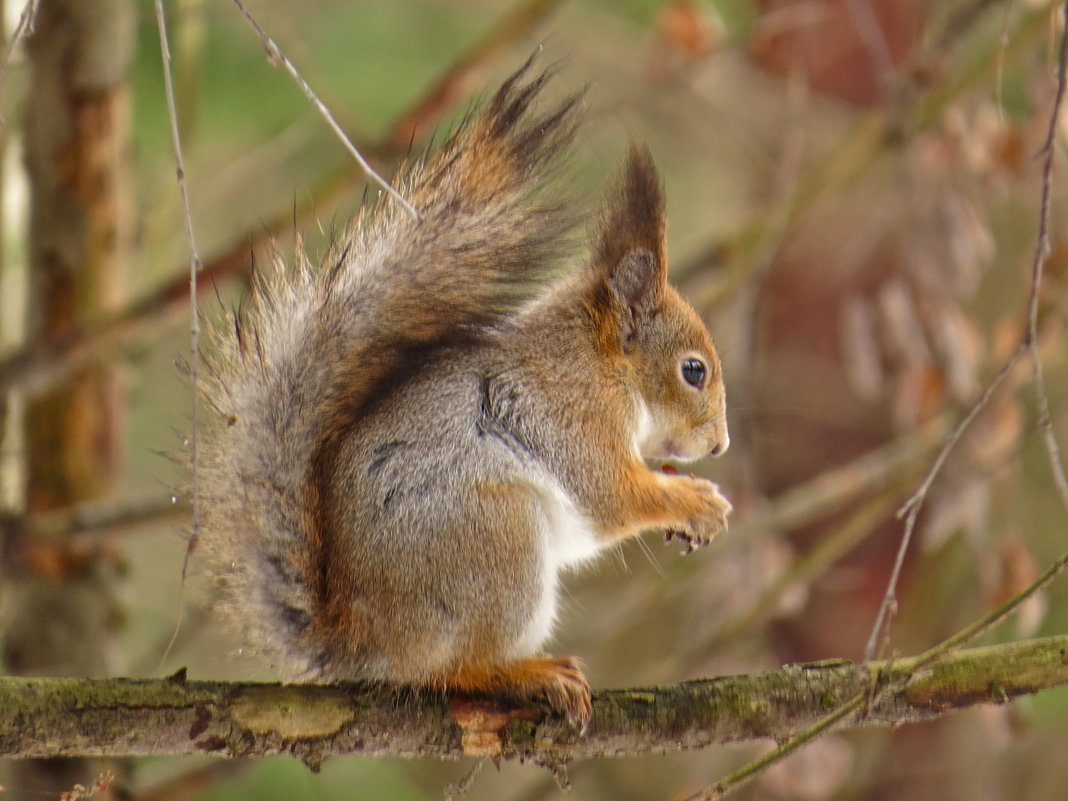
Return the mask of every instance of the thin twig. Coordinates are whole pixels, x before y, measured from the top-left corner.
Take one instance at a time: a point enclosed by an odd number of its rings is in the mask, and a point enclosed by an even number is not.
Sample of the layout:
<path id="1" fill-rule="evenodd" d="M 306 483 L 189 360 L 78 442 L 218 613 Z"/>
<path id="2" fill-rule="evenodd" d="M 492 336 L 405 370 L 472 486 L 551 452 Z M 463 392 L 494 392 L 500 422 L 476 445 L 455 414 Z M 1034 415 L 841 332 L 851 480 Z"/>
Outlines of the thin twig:
<path id="1" fill-rule="evenodd" d="M 255 763 L 248 760 L 242 761 L 217 761 L 198 765 L 177 775 L 168 777 L 129 797 L 126 801 L 185 801 L 203 797 L 203 794 L 218 786 L 223 780 L 232 778 L 236 775 L 251 768 Z"/>
<path id="2" fill-rule="evenodd" d="M 1025 341 L 1028 347 L 1035 385 L 1040 424 L 1055 483 L 1062 502 L 1068 511 L 1068 481 L 1060 456 L 1060 450 L 1052 424 L 1043 368 L 1038 348 L 1038 320 L 1039 300 L 1045 264 L 1051 248 L 1049 230 L 1054 163 L 1059 114 L 1068 82 L 1068 1 L 1062 6 L 1064 15 L 1058 60 L 1056 93 L 1045 140 L 1040 152 L 1043 156 L 1041 197 L 1037 240 L 1031 268 L 1031 287 L 1028 308 L 1028 327 Z"/>
<path id="3" fill-rule="evenodd" d="M 965 431 L 987 404 L 993 394 L 1025 353 L 1030 357 L 1039 413 L 1039 421 L 1055 484 L 1062 502 L 1068 510 L 1068 481 L 1060 457 L 1060 449 L 1052 426 L 1048 397 L 1038 345 L 1038 308 L 1044 265 L 1050 249 L 1049 224 L 1057 126 L 1060 110 L 1068 83 L 1068 2 L 1062 6 L 1065 19 L 1059 51 L 1056 90 L 1045 140 L 1040 152 L 1043 156 L 1041 179 L 1042 183 L 1037 240 L 1032 262 L 1027 331 L 1020 343 L 979 400 L 949 438 L 921 486 L 898 513 L 906 516 L 905 528 L 888 585 L 865 650 L 865 662 L 875 657 L 880 641 L 885 641 L 888 636 L 890 620 L 896 608 L 896 590 L 901 570 L 915 527 L 918 516 L 933 482 Z"/>
<path id="4" fill-rule="evenodd" d="M 779 761 L 831 729 L 861 707 L 867 698 L 867 693 L 858 693 L 840 707 L 810 727 L 794 736 L 766 754 L 748 763 L 722 779 L 713 786 L 704 789 L 690 797 L 685 801 L 717 801 L 746 784 L 771 765 Z"/>
<path id="5" fill-rule="evenodd" d="M 58 384 L 85 363 L 101 357 L 114 358 L 108 351 L 128 347 L 134 341 L 160 329 L 161 318 L 182 313 L 188 292 L 187 278 L 179 277 L 123 310 L 106 317 L 62 343 L 29 343 L 13 354 L 0 357 L 0 394 L 17 385 L 26 397 L 39 396 Z M 311 191 L 306 201 L 302 200 L 295 210 L 288 206 L 252 229 L 242 232 L 230 245 L 211 257 L 201 270 L 201 286 L 210 288 L 233 276 L 246 273 L 251 254 L 278 230 L 291 224 L 295 218 L 305 221 L 313 211 L 349 190 L 348 171 L 331 176 Z M 460 56 L 434 85 L 436 89 L 447 84 L 453 86 L 453 76 L 478 70 L 508 44 L 522 37 L 540 17 L 535 11 L 548 10 L 543 7 L 539 9 L 528 8 L 527 15 L 510 14 L 500 20 L 486 37 Z M 433 113 L 426 104 L 433 91 L 400 115 L 391 128 L 391 137 L 408 121 L 419 119 L 422 127 L 429 127 L 442 109 L 438 106 Z M 387 155 L 396 155 L 396 148 L 387 140 L 373 149 Z M 530 0 L 531 6 L 540 5 L 545 0 Z"/>
<path id="6" fill-rule="evenodd" d="M 932 455 L 949 430 L 948 413 L 932 419 L 916 430 L 900 434 L 896 439 L 866 452 L 847 463 L 831 467 L 801 483 L 779 493 L 764 506 L 754 509 L 731 527 L 731 536 L 723 541 L 723 548 L 739 546 L 757 533 L 769 529 L 791 530 L 804 526 L 840 510 L 856 500 L 868 498 L 871 493 L 919 474 L 923 460 Z"/>
<path id="7" fill-rule="evenodd" d="M 1013 612 L 1025 601 L 1047 585 L 1068 567 L 1068 552 L 1067 551 L 1043 571 L 1031 584 L 987 614 L 932 648 L 915 658 L 915 669 L 918 670 L 939 661 L 949 654 L 967 644 L 990 629 Z"/>
<path id="8" fill-rule="evenodd" d="M 895 498 L 888 490 L 878 494 L 854 511 L 835 529 L 823 535 L 817 545 L 798 559 L 751 603 L 722 625 L 709 640 L 695 642 L 695 648 L 687 655 L 691 659 L 700 656 L 707 657 L 722 649 L 724 645 L 760 628 L 761 624 L 772 614 L 788 591 L 797 586 L 810 587 L 827 571 L 862 541 L 894 506 Z"/>
<path id="9" fill-rule="evenodd" d="M 1048 584 L 1068 567 L 1068 551 L 1055 561 L 1027 587 L 981 618 L 926 652 L 893 666 L 897 670 L 903 673 L 903 678 L 895 682 L 889 681 L 880 689 L 875 683 L 869 692 L 858 694 L 834 712 L 769 753 L 749 763 L 712 786 L 691 797 L 686 801 L 713 801 L 742 786 L 771 764 L 790 754 L 801 746 L 826 732 L 868 700 L 871 708 L 879 707 L 891 694 L 898 692 L 923 670 L 942 661 L 1007 617 L 1025 601 Z M 873 677 L 885 671 L 873 670 Z M 871 669 L 878 663 L 866 662 Z"/>
<path id="10" fill-rule="evenodd" d="M 888 97 L 894 86 L 895 74 L 895 64 L 883 30 L 873 12 L 869 0 L 847 0 L 845 5 L 868 55 L 868 59 L 880 94 L 884 99 Z"/>
<path id="11" fill-rule="evenodd" d="M 1025 337 L 969 412 L 952 432 L 918 490 L 898 512 L 906 517 L 905 529 L 885 596 L 865 650 L 864 662 L 871 662 L 880 641 L 888 631 L 890 619 L 896 606 L 896 587 L 918 516 L 932 484 L 965 432 L 1009 375 L 1026 351 L 1030 356 L 1039 402 L 1041 423 L 1056 482 L 1063 501 L 1068 507 L 1068 488 L 1052 428 L 1038 347 L 1037 313 L 1043 266 L 1049 250 L 1048 225 L 1052 179 L 1054 140 L 1059 110 L 1065 92 L 1068 52 L 1068 3 L 1064 5 L 1065 23 L 1059 58 L 1057 89 L 1045 146 L 1039 232 L 1032 272 L 1028 330 Z M 865 703 L 870 694 L 857 695 L 833 713 L 763 757 L 753 761 L 718 782 L 694 795 L 687 801 L 712 801 L 745 784 L 773 763 L 827 731 Z M 990 613 L 916 659 L 910 669 L 910 674 L 941 660 L 997 623 L 1068 567 L 1068 554 L 1064 554 L 1028 587 Z"/>
<path id="12" fill-rule="evenodd" d="M 885 594 L 864 652 L 864 661 L 870 661 L 874 659 L 896 609 L 896 591 L 904 561 L 910 545 L 918 517 L 931 487 L 949 457 L 969 427 L 985 408 L 1025 352 L 1025 346 L 1021 343 L 988 386 L 980 398 L 950 434 L 934 463 L 918 489 L 898 511 L 898 518 L 905 517 L 905 527 Z"/>
<path id="13" fill-rule="evenodd" d="M 63 542 L 101 534 L 127 533 L 140 527 L 155 526 L 179 516 L 184 518 L 190 511 L 184 502 L 175 496 L 155 494 L 107 502 L 87 502 L 56 510 L 35 512 L 21 519 L 19 526 L 26 540 L 51 540 Z"/>
<path id="14" fill-rule="evenodd" d="M 487 761 L 487 757 L 484 756 L 477 759 L 466 774 L 460 781 L 447 785 L 444 792 L 445 801 L 454 801 L 467 795 L 473 785 L 475 780 Z"/>
<path id="15" fill-rule="evenodd" d="M 27 0 L 27 1 L 0 63 L 0 86 L 3 85 L 8 67 L 15 51 L 23 38 L 33 32 L 37 13 L 40 0 Z M 0 124 L 4 124 L 4 117 L 0 112 Z"/>
<path id="16" fill-rule="evenodd" d="M 1004 81 L 1005 53 L 1010 40 L 1008 29 L 1009 23 L 1009 14 L 1012 4 L 1012 0 L 1007 0 L 1003 7 L 996 64 L 995 89 L 995 104 L 999 124 L 1004 125 Z"/>
<path id="17" fill-rule="evenodd" d="M 185 176 L 171 68 L 171 56 L 169 48 L 163 0 L 155 0 L 156 17 L 161 49 L 165 93 L 173 148 L 175 157 L 178 188 L 181 197 L 190 255 L 189 273 L 190 323 L 190 348 L 189 375 L 192 388 L 191 407 L 191 433 L 188 439 L 192 477 L 191 498 L 191 534 L 183 561 L 176 619 L 173 635 L 160 661 L 164 662 L 179 631 L 184 607 L 186 580 L 190 558 L 199 541 L 200 530 L 199 458 L 197 448 L 200 352 L 199 344 L 200 322 L 197 298 L 198 275 L 202 266 L 196 242 Z"/>
<path id="18" fill-rule="evenodd" d="M 317 111 L 371 180 L 380 186 L 416 219 L 420 219 L 418 211 L 383 178 L 379 175 L 356 148 L 328 109 L 304 79 L 294 65 L 283 53 L 274 40 L 270 37 L 246 8 L 240 0 L 232 0 L 238 9 L 258 35 L 271 61 L 282 64 L 293 78 Z"/>
<path id="19" fill-rule="evenodd" d="M 16 386 L 25 397 L 40 397 L 89 362 L 117 358 L 113 352 L 128 348 L 135 343 L 139 346 L 162 329 L 173 319 L 184 317 L 189 298 L 189 281 L 186 273 L 174 278 L 148 295 L 109 315 L 105 315 L 91 325 L 58 343 L 33 342 L 0 361 L 0 394 Z M 227 278 L 247 272 L 250 251 L 256 244 L 255 238 L 246 239 L 213 258 L 209 264 L 201 267 L 197 291 L 208 291 Z M 282 224 L 281 217 L 267 224 Z"/>
<path id="20" fill-rule="evenodd" d="M 897 140 L 887 133 L 907 129 L 912 135 L 942 124 L 945 110 L 954 102 L 979 85 L 987 86 L 997 65 L 981 59 L 967 66 L 953 81 L 940 80 L 922 85 L 925 96 L 915 109 L 908 107 L 912 120 L 907 125 L 882 111 L 860 116 L 852 128 L 822 162 L 806 168 L 797 188 L 788 222 L 798 219 L 822 198 L 855 185 L 871 166 L 876 156 L 884 152 L 888 142 Z M 725 237 L 717 233 L 713 242 L 697 250 L 696 254 L 673 268 L 675 277 L 686 277 L 711 265 L 727 265 L 727 277 L 702 302 L 726 302 L 751 281 L 751 269 L 756 266 L 749 255 L 758 246 L 774 209 L 766 208 Z M 911 93 L 921 90 L 918 80 L 930 81 L 930 70 L 915 68 L 945 58 L 947 50 L 961 40 L 989 7 L 1005 0 L 978 0 L 973 6 L 953 14 L 940 35 L 934 37 L 935 45 L 930 46 L 900 67 L 897 72 L 913 83 Z M 1025 7 L 1011 41 L 998 57 L 1006 61 L 1021 54 L 1044 29 L 1045 13 Z M 902 86 L 902 97 L 910 94 Z"/>

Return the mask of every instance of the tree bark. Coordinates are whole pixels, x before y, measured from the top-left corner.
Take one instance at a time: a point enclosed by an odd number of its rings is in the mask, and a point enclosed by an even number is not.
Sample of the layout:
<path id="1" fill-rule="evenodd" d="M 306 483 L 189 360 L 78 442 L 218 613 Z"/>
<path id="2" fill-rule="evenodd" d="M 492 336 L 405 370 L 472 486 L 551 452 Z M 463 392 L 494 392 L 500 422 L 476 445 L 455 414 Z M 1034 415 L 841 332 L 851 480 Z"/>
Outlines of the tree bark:
<path id="1" fill-rule="evenodd" d="M 869 693 L 871 700 L 843 722 L 844 726 L 894 725 L 925 720 L 977 704 L 998 703 L 1068 682 L 1068 635 L 960 651 L 920 670 L 915 659 L 859 665 L 845 660 L 793 665 L 762 674 L 720 677 L 654 687 L 595 692 L 592 719 L 584 735 L 535 708 L 508 708 L 489 700 L 358 684 L 312 685 L 187 681 L 183 674 L 161 680 L 0 678 L 0 755 L 10 757 L 113 756 L 198 754 L 232 758 L 284 754 L 297 756 L 315 769 L 328 756 L 347 754 L 450 758 L 477 755 L 525 759 L 553 766 L 577 758 L 661 753 L 762 738 L 782 739 L 800 732 L 859 695 Z"/>
<path id="2" fill-rule="evenodd" d="M 41 0 L 34 33 L 27 41 L 29 81 L 24 103 L 25 158 L 30 190 L 28 341 L 51 348 L 76 337 L 94 318 L 118 308 L 123 298 L 123 273 L 130 250 L 127 173 L 129 142 L 129 99 L 125 81 L 133 46 L 135 15 L 131 0 Z M 4 588 L 13 613 L 3 641 L 5 662 L 13 673 L 44 675 L 106 675 L 113 671 L 111 636 L 121 615 L 112 596 L 114 561 L 58 544 L 51 549 L 29 548 L 17 540 L 6 555 Z M 26 509 L 33 513 L 63 508 L 109 492 L 121 459 L 122 379 L 113 367 L 90 363 L 63 386 L 30 401 L 25 412 Z M 85 763 L 52 761 L 22 765 L 11 780 L 28 795 L 66 791 L 96 770 Z"/>

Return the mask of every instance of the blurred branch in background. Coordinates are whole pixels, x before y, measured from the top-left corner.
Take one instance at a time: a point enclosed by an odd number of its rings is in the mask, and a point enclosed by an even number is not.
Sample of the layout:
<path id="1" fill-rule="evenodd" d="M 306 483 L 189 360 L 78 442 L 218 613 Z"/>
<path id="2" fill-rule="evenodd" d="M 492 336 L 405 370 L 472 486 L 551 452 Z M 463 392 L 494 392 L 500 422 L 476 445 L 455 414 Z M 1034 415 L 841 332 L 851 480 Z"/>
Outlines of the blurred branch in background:
<path id="1" fill-rule="evenodd" d="M 134 5 L 128 0 L 86 4 L 73 0 L 43 0 L 27 5 L 19 30 L 29 27 L 29 15 L 34 15 L 34 27 L 26 42 L 30 78 L 23 111 L 26 174 L 30 189 L 27 341 L 55 345 L 96 314 L 114 312 L 123 302 L 131 242 L 129 68 L 134 46 Z M 20 675 L 106 675 L 117 670 L 115 639 L 119 618 L 115 588 L 117 560 L 96 550 L 66 552 L 63 559 L 35 562 L 20 545 L 16 529 L 4 553 L 3 576 L 10 617 L 1 646 L 6 669 Z M 116 365 L 87 360 L 61 385 L 29 398 L 22 420 L 25 455 L 25 508 L 32 513 L 58 510 L 111 492 L 121 473 L 121 444 L 126 411 L 122 378 Z M 19 763 L 12 769 L 12 783 L 28 796 L 71 785 L 101 770 L 83 760 L 36 760 Z"/>
<path id="2" fill-rule="evenodd" d="M 1043 371 L 1039 334 L 1039 298 L 1041 294 L 1045 264 L 1051 250 L 1050 227 L 1053 181 L 1053 169 L 1059 118 L 1068 78 L 1068 2 L 1062 8 L 1064 15 L 1057 59 L 1056 88 L 1051 105 L 1047 130 L 1041 149 L 1041 185 L 1036 241 L 1031 265 L 1027 309 L 1027 327 L 1019 345 L 951 434 L 919 488 L 899 510 L 898 517 L 906 521 L 891 575 L 865 650 L 865 660 L 871 660 L 889 639 L 889 628 L 897 606 L 897 587 L 906 554 L 921 511 L 932 486 L 952 452 L 973 422 L 986 408 L 1004 380 L 1010 376 L 1017 361 L 1026 353 L 1030 359 L 1038 409 L 1039 425 L 1047 453 L 1054 482 L 1064 507 L 1068 512 L 1068 483 L 1060 457 L 1060 450 L 1051 420 L 1049 398 Z"/>
<path id="3" fill-rule="evenodd" d="M 175 271 L 172 279 L 151 294 L 68 334 L 66 338 L 56 342 L 30 342 L 24 349 L 0 359 L 0 394 L 16 387 L 32 398 L 63 381 L 81 366 L 95 359 L 116 359 L 126 349 L 160 333 L 169 322 L 177 321 L 188 312 L 188 271 Z M 425 136 L 437 125 L 451 104 L 463 99 L 462 91 L 476 85 L 488 61 L 499 57 L 505 49 L 527 35 L 560 0 L 525 0 L 504 17 L 490 32 L 443 73 L 428 93 L 400 115 L 381 144 L 361 148 L 378 160 L 396 159 L 409 148 L 417 129 Z M 246 275 L 256 250 L 273 241 L 278 231 L 307 225 L 315 209 L 355 190 L 351 164 L 347 165 L 313 189 L 299 204 L 284 207 L 260 225 L 235 237 L 232 244 L 205 258 L 200 274 L 199 291 L 203 294 L 216 292 L 219 284 L 234 277 Z"/>
<path id="4" fill-rule="evenodd" d="M 298 84 L 315 110 L 320 114 L 350 154 L 357 162 L 367 178 L 377 184 L 408 211 L 413 217 L 418 218 L 418 211 L 383 178 L 375 170 L 351 142 L 330 111 L 322 102 L 291 61 L 282 52 L 276 43 L 264 30 L 239 0 L 233 0 L 238 9 L 253 28 L 259 37 L 267 54 L 268 60 L 273 64 L 281 63 Z"/>
<path id="5" fill-rule="evenodd" d="M 943 122 L 942 115 L 968 92 L 990 80 L 1003 61 L 1017 59 L 1029 52 L 1047 36 L 1048 8 L 1027 7 L 1003 47 L 971 62 L 965 72 L 955 73 L 936 67 L 991 7 L 991 0 L 982 0 L 969 7 L 960 7 L 932 37 L 939 42 L 916 52 L 907 66 L 900 68 L 901 76 L 890 106 L 862 110 L 838 143 L 815 163 L 806 163 L 802 174 L 782 192 L 776 202 L 765 205 L 734 233 L 710 243 L 702 252 L 672 270 L 682 280 L 699 271 L 717 267 L 727 270 L 724 279 L 715 284 L 715 290 L 703 302 L 721 302 L 742 289 L 767 258 L 768 243 L 778 241 L 785 229 L 827 197 L 846 192 L 880 164 L 880 158 L 901 148 L 903 136 L 913 137 Z M 792 127 L 784 128 L 786 164 L 791 164 L 795 133 Z M 795 168 L 783 168 L 792 175 Z"/>
<path id="6" fill-rule="evenodd" d="M 0 86 L 2 86 L 13 54 L 20 45 L 24 37 L 33 33 L 36 17 L 40 0 L 28 0 L 8 41 L 0 65 Z M 6 123 L 0 114 L 0 123 Z"/>
<path id="7" fill-rule="evenodd" d="M 149 336 L 165 324 L 165 318 L 176 320 L 186 307 L 187 285 L 185 272 L 175 271 L 175 278 L 165 286 L 109 318 L 98 320 L 66 341 L 46 347 L 37 342 L 0 360 L 0 392 L 16 386 L 32 395 L 45 391 L 90 359 L 112 353 L 133 340 Z M 877 113 L 860 120 L 855 129 L 822 167 L 808 167 L 799 186 L 767 210 L 768 218 L 758 215 L 734 235 L 714 244 L 705 252 L 673 270 L 681 279 L 710 264 L 730 265 L 730 286 L 737 288 L 751 277 L 750 267 L 759 263 L 745 254 L 762 254 L 769 237 L 823 194 L 841 190 L 875 160 L 882 147 L 890 145 L 887 122 Z M 382 143 L 361 148 L 377 159 L 392 159 L 405 152 L 417 131 L 432 132 L 448 108 L 478 84 L 487 64 L 525 36 L 558 4 L 559 0 L 527 0 L 514 8 L 482 39 L 455 61 L 417 102 L 399 116 Z M 204 259 L 202 291 L 213 291 L 218 282 L 247 273 L 253 253 L 274 237 L 275 232 L 306 224 L 315 208 L 353 191 L 352 167 L 347 166 L 312 190 L 296 208 L 287 205 L 260 225 L 236 237 L 233 244 Z M 925 85 L 922 116 L 929 125 L 937 121 L 937 114 L 989 72 L 978 70 L 966 81 L 957 82 L 951 90 L 938 94 L 934 85 Z M 1035 37 L 1043 35 L 1044 14 L 1033 9 L 1014 33 L 1007 58 L 1035 44 Z M 953 21 L 952 32 L 958 38 L 981 14 L 977 11 Z"/>
<path id="8" fill-rule="evenodd" d="M 561 0 L 525 0 L 514 5 L 485 36 L 453 63 L 412 108 L 400 116 L 392 126 L 386 139 L 389 148 L 398 153 L 404 152 L 421 136 L 425 136 L 437 126 L 448 111 L 484 84 L 486 64 L 502 57 L 510 47 L 527 36 L 560 5 Z"/>

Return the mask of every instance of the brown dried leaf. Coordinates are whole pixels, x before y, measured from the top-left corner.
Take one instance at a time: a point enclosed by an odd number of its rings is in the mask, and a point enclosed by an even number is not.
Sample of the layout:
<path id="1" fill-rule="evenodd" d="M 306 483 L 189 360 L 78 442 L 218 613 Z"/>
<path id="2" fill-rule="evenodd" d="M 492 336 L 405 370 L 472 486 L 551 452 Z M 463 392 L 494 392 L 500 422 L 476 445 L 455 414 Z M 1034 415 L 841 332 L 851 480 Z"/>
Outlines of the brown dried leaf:
<path id="1" fill-rule="evenodd" d="M 979 391 L 979 360 L 981 352 L 981 337 L 975 325 L 954 305 L 944 304 L 938 307 L 937 312 L 927 323 L 939 361 L 945 373 L 945 382 L 952 397 L 959 402 L 968 402 L 975 398 Z"/>
<path id="2" fill-rule="evenodd" d="M 982 270 L 993 260 L 996 250 L 995 238 L 974 204 L 959 193 L 943 194 L 943 223 L 948 252 L 948 272 L 952 280 L 951 289 L 957 297 L 969 297 L 977 286 Z"/>
<path id="3" fill-rule="evenodd" d="M 992 400 L 989 406 L 976 421 L 973 428 L 964 441 L 965 457 L 968 463 L 974 470 L 985 473 L 993 472 L 1011 459 L 1018 449 L 1024 432 L 1024 415 L 1020 404 L 1014 396 L 1001 396 Z"/>
<path id="4" fill-rule="evenodd" d="M 666 80 L 681 69 L 704 59 L 718 48 L 724 39 L 723 23 L 717 17 L 687 0 L 676 0 L 663 6 L 657 18 L 655 36 L 651 49 L 648 68 L 651 79 L 659 81 Z"/>
<path id="5" fill-rule="evenodd" d="M 893 278 L 882 285 L 878 291 L 877 300 L 883 338 L 887 352 L 896 362 L 908 369 L 921 369 L 930 365 L 933 360 L 926 340 L 918 311 L 911 292 L 907 284 L 899 278 Z"/>
<path id="6" fill-rule="evenodd" d="M 936 550 L 943 546 L 948 538 L 959 531 L 964 532 L 965 540 L 970 543 L 983 542 L 990 506 L 990 486 L 985 477 L 968 481 L 932 499 L 929 503 L 927 517 L 922 529 L 923 545 L 926 550 Z"/>
<path id="7" fill-rule="evenodd" d="M 841 341 L 845 368 L 852 387 L 861 399 L 870 401 L 878 397 L 885 389 L 886 378 L 884 374 L 876 327 L 875 316 L 869 303 L 860 295 L 854 294 L 846 299 L 843 311 Z"/>
<path id="8" fill-rule="evenodd" d="M 991 607 L 999 605 L 1022 591 L 1033 582 L 1039 572 L 1034 556 L 1018 537 L 1011 536 L 1004 539 L 1000 544 L 998 552 L 999 579 L 990 596 L 989 603 Z M 1044 593 L 1035 593 L 1024 602 L 1017 615 L 1017 626 L 1020 636 L 1025 637 L 1033 635 L 1042 623 L 1048 610 L 1048 603 Z"/>
<path id="9" fill-rule="evenodd" d="M 945 380 L 941 371 L 931 366 L 914 369 L 904 370 L 896 376 L 893 389 L 892 416 L 896 428 L 903 431 L 910 430 L 934 417 L 944 407 L 945 393 Z"/>

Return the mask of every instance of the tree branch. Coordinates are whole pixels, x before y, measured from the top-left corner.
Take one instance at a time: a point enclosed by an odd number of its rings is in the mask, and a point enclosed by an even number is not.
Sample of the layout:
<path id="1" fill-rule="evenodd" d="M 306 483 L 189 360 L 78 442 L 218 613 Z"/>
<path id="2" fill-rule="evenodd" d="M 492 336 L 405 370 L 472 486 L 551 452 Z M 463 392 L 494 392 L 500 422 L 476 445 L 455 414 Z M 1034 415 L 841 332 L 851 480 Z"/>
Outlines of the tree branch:
<path id="1" fill-rule="evenodd" d="M 165 680 L 0 677 L 0 756 L 17 757 L 171 755 L 196 754 L 233 757 L 291 754 L 315 768 L 328 756 L 348 754 L 451 758 L 487 754 L 553 765 L 576 758 L 661 753 L 760 738 L 782 739 L 813 725 L 861 693 L 874 700 L 843 717 L 842 726 L 892 725 L 918 721 L 977 704 L 1002 703 L 1017 696 L 1068 683 L 1068 635 L 958 651 L 937 664 L 916 671 L 916 659 L 858 665 L 844 660 L 791 666 L 760 674 L 720 677 L 653 687 L 595 692 L 590 728 L 583 736 L 535 708 L 507 708 L 494 701 L 364 685 L 296 685 L 187 681 L 182 673 Z"/>
<path id="2" fill-rule="evenodd" d="M 123 310 L 103 317 L 90 326 L 74 331 L 65 341 L 52 343 L 29 343 L 13 353 L 0 354 L 0 395 L 16 386 L 29 397 L 41 395 L 93 359 L 109 359 L 160 329 L 164 321 L 180 321 L 189 306 L 189 283 L 187 270 Z M 556 0 L 524 0 L 496 23 L 489 33 L 447 69 L 422 98 L 398 116 L 383 143 L 362 148 L 381 157 L 401 155 L 410 145 L 414 125 L 430 130 L 483 66 L 524 36 L 557 5 Z M 200 292 L 214 291 L 215 284 L 248 271 L 253 251 L 264 244 L 276 231 L 285 229 L 306 218 L 322 204 L 353 189 L 352 175 L 346 162 L 345 168 L 336 172 L 310 191 L 310 197 L 293 208 L 288 204 L 254 228 L 235 237 L 232 244 L 206 259 L 199 273 Z"/>

